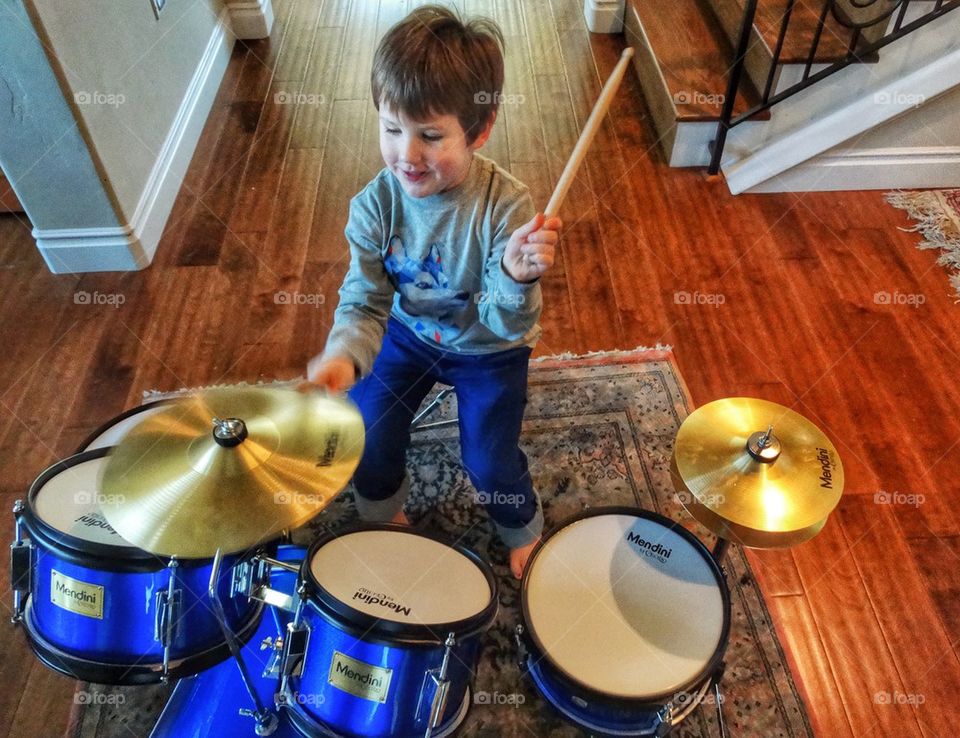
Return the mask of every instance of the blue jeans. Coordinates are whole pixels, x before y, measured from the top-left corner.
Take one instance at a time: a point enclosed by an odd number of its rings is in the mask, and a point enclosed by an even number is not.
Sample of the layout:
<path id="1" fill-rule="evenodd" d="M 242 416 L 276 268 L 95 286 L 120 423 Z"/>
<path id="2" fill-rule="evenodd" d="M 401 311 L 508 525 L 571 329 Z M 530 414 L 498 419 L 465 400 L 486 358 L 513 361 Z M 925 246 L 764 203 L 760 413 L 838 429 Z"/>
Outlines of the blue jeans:
<path id="1" fill-rule="evenodd" d="M 514 548 L 533 542 L 542 532 L 543 519 L 538 497 L 533 490 L 525 455 L 518 446 L 526 398 L 530 347 L 521 347 L 491 354 L 466 355 L 430 346 L 397 320 L 390 317 L 381 350 L 370 373 L 350 389 L 349 396 L 360 408 L 366 430 L 365 448 L 354 478 L 357 507 L 364 521 L 389 521 L 402 507 L 409 491 L 405 457 L 410 441 L 410 422 L 426 395 L 437 381 L 453 386 L 457 395 L 462 463 L 505 545 Z"/>

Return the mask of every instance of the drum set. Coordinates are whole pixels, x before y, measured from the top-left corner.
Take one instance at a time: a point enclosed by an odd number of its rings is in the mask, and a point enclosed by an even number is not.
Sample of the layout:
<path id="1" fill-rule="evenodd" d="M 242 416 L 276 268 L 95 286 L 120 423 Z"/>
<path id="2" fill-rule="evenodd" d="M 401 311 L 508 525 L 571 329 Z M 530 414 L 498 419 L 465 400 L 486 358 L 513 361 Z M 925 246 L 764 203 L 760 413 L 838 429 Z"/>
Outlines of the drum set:
<path id="1" fill-rule="evenodd" d="M 488 563 L 464 546 L 404 525 L 355 525 L 329 532 L 306 548 L 290 544 L 290 533 L 314 517 L 346 486 L 363 452 L 364 428 L 359 412 L 344 399 L 272 387 L 205 390 L 181 399 L 150 403 L 125 413 L 94 433 L 76 454 L 44 470 L 14 509 L 15 535 L 10 554 L 15 617 L 42 663 L 77 680 L 123 685 L 175 683 L 152 737 L 254 736 L 445 737 L 461 726 L 473 701 L 471 691 L 486 633 L 498 615 L 498 583 Z M 514 632 L 519 668 L 532 687 L 566 720 L 594 736 L 665 736 L 714 692 L 723 735 L 720 686 L 731 621 L 731 603 L 722 560 L 730 543 L 763 548 L 795 545 L 818 533 L 843 492 L 843 471 L 835 447 L 814 424 L 787 408 L 758 399 L 734 398 L 713 402 L 694 411 L 679 428 L 672 464 L 674 487 L 689 513 L 719 538 L 712 552 L 682 525 L 654 512 L 628 507 L 592 507 L 554 527 L 533 552 L 521 583 L 521 614 Z"/>

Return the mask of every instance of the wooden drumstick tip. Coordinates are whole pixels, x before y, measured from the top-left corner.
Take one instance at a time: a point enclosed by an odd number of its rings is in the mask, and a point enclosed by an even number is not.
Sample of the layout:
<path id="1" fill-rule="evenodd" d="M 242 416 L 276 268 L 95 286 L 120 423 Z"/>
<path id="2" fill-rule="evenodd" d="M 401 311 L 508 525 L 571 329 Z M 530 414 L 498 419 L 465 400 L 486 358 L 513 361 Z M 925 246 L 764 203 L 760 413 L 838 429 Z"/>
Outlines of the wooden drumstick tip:
<path id="1" fill-rule="evenodd" d="M 635 51 L 633 47 L 626 47 L 623 51 L 620 58 L 628 59 L 634 56 Z"/>

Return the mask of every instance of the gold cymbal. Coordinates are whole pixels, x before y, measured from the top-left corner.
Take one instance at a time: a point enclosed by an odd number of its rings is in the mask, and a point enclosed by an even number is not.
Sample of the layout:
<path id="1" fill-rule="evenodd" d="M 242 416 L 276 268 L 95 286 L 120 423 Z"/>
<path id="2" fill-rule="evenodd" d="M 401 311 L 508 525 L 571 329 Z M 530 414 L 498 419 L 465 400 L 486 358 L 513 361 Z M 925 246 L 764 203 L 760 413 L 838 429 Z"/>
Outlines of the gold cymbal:
<path id="1" fill-rule="evenodd" d="M 765 548 L 788 547 L 810 539 L 820 531 L 841 497 L 844 481 L 842 464 L 834 446 L 820 429 L 798 413 L 772 402 L 749 398 L 728 398 L 712 402 L 697 409 L 682 422 L 676 439 L 672 467 L 674 485 L 681 500 L 693 517 L 718 536 L 749 547 Z"/>
<path id="2" fill-rule="evenodd" d="M 112 527 L 130 543 L 151 553 L 188 558 L 211 557 L 218 548 L 226 552 L 241 551 L 306 522 L 324 507 L 345 487 L 360 460 L 364 444 L 364 425 L 358 410 L 347 400 L 285 388 L 242 387 L 205 390 L 174 402 L 167 408 L 144 419 L 112 450 L 100 483 L 104 496 L 103 513 Z"/>

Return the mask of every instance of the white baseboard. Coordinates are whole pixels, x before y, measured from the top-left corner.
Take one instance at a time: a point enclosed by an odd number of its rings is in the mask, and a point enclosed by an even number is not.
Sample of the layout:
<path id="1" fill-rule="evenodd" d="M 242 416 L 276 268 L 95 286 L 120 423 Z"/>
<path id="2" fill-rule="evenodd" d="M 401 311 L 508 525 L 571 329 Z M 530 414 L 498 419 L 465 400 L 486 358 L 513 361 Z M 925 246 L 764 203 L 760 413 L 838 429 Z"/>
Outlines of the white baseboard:
<path id="1" fill-rule="evenodd" d="M 875 190 L 960 187 L 960 147 L 939 146 L 935 147 L 860 150 L 833 155 L 821 155 L 768 180 L 747 191 L 755 193 L 857 190 Z"/>
<path id="2" fill-rule="evenodd" d="M 211 108 L 231 54 L 234 39 L 227 22 L 227 9 L 223 10 L 152 169 L 130 223 L 123 227 L 49 230 L 33 229 L 38 248 L 53 273 L 70 273 L 100 271 L 132 271 L 145 268 L 151 262 Z"/>
<path id="3" fill-rule="evenodd" d="M 622 33 L 625 4 L 625 0 L 584 0 L 584 12 L 586 24 L 589 31 L 595 33 L 615 34 Z"/>
<path id="4" fill-rule="evenodd" d="M 239 39 L 259 39 L 268 37 L 272 29 L 274 21 L 274 15 L 271 0 L 227 0 L 226 4 L 230 14 L 230 22 L 233 33 Z"/>

